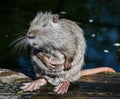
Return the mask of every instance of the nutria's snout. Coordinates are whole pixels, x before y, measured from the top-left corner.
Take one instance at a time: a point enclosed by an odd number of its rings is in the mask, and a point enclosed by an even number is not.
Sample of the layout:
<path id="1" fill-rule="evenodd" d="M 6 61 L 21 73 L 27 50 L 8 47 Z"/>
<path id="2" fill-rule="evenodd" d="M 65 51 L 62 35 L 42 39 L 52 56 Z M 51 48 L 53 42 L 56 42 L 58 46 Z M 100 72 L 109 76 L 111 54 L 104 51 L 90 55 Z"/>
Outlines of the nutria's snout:
<path id="1" fill-rule="evenodd" d="M 36 33 L 40 30 L 31 30 L 27 33 L 27 37 L 30 41 L 31 40 L 35 39 Z"/>
<path id="2" fill-rule="evenodd" d="M 30 34 L 31 35 L 27 35 L 27 39 L 31 46 L 35 47 L 36 45 L 37 47 L 37 44 L 35 40 L 35 36 Z"/>
<path id="3" fill-rule="evenodd" d="M 27 35 L 27 38 L 30 39 L 35 39 L 35 36 Z"/>

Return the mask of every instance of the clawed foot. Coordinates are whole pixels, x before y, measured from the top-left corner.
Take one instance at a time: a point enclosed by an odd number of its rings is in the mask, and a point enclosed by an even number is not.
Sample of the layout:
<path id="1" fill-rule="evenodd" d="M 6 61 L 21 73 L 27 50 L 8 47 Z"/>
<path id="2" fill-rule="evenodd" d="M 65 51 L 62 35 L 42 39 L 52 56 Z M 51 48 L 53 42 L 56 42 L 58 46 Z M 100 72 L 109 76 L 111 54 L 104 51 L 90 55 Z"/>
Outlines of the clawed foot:
<path id="1" fill-rule="evenodd" d="M 71 82 L 65 81 L 63 82 L 62 82 L 57 86 L 54 88 L 54 92 L 56 92 L 58 94 L 62 94 L 67 93 L 70 83 Z"/>
<path id="2" fill-rule="evenodd" d="M 23 83 L 24 86 L 20 87 L 24 92 L 29 91 L 33 91 L 39 89 L 41 89 L 39 88 L 47 83 L 47 81 L 43 78 L 41 79 L 39 79 L 32 82 L 27 83 Z"/>
<path id="3" fill-rule="evenodd" d="M 53 70 L 54 69 L 57 67 L 51 63 L 51 61 L 46 55 L 42 54 L 41 56 L 41 60 L 46 64 L 48 68 Z"/>

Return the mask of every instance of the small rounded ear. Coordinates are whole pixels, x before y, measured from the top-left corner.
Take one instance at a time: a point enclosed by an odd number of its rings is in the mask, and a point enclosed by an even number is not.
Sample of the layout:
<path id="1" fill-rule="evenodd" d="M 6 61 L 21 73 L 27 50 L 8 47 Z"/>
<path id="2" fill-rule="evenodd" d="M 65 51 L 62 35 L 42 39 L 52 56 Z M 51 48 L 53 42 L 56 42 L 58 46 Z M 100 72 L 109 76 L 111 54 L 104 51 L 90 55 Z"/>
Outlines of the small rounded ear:
<path id="1" fill-rule="evenodd" d="M 53 18 L 53 23 L 57 23 L 58 21 L 58 15 L 54 15 Z"/>

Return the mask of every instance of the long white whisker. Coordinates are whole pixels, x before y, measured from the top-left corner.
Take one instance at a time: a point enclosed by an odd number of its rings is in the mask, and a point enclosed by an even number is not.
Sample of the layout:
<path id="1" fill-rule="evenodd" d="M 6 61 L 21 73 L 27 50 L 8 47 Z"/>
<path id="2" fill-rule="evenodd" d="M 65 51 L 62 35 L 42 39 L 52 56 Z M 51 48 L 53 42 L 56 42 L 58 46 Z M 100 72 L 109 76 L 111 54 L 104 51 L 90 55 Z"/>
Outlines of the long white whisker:
<path id="1" fill-rule="evenodd" d="M 25 40 L 24 49 L 24 50 L 27 55 L 28 49 L 28 45 L 30 44 L 26 41 L 28 40 Z"/>
<path id="2" fill-rule="evenodd" d="M 27 43 L 26 37 L 25 36 L 23 37 L 21 36 L 19 37 L 8 46 L 10 46 L 14 44 L 15 44 L 15 45 L 12 50 L 11 53 L 14 54 L 16 52 L 21 52 L 22 50 L 25 51 L 25 49 L 26 49 L 28 44 Z"/>
<path id="3" fill-rule="evenodd" d="M 23 49 L 24 53 L 28 52 L 26 51 L 27 49 L 27 45 L 25 41 L 24 44 Z"/>
<path id="4" fill-rule="evenodd" d="M 21 48 L 21 44 L 19 43 L 18 45 L 18 43 L 13 47 L 12 52 L 13 55 L 16 51 L 17 53 L 19 49 L 17 48 Z"/>
<path id="5" fill-rule="evenodd" d="M 21 52 L 24 46 L 23 44 L 22 44 L 19 49 L 18 52 Z"/>
<path id="6" fill-rule="evenodd" d="M 26 37 L 20 37 L 15 40 L 10 44 L 9 45 L 9 46 L 13 45 L 19 41 L 20 41 Z"/>
<path id="7" fill-rule="evenodd" d="M 17 48 L 23 44 L 23 40 L 21 40 L 21 41 L 17 43 L 14 47 L 15 48 Z"/>

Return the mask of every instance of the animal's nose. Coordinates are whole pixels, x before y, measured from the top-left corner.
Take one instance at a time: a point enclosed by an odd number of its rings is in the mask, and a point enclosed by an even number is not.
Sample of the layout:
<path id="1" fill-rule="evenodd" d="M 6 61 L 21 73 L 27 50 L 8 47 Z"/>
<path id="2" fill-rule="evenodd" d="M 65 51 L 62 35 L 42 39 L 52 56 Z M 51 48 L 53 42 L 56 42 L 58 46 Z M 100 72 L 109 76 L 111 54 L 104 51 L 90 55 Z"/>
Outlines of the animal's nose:
<path id="1" fill-rule="evenodd" d="M 35 39 L 35 36 L 31 35 L 28 35 L 27 38 L 31 39 Z"/>
<path id="2" fill-rule="evenodd" d="M 36 34 L 38 30 L 30 30 L 29 32 L 28 30 L 27 37 L 29 39 L 35 39 Z"/>

